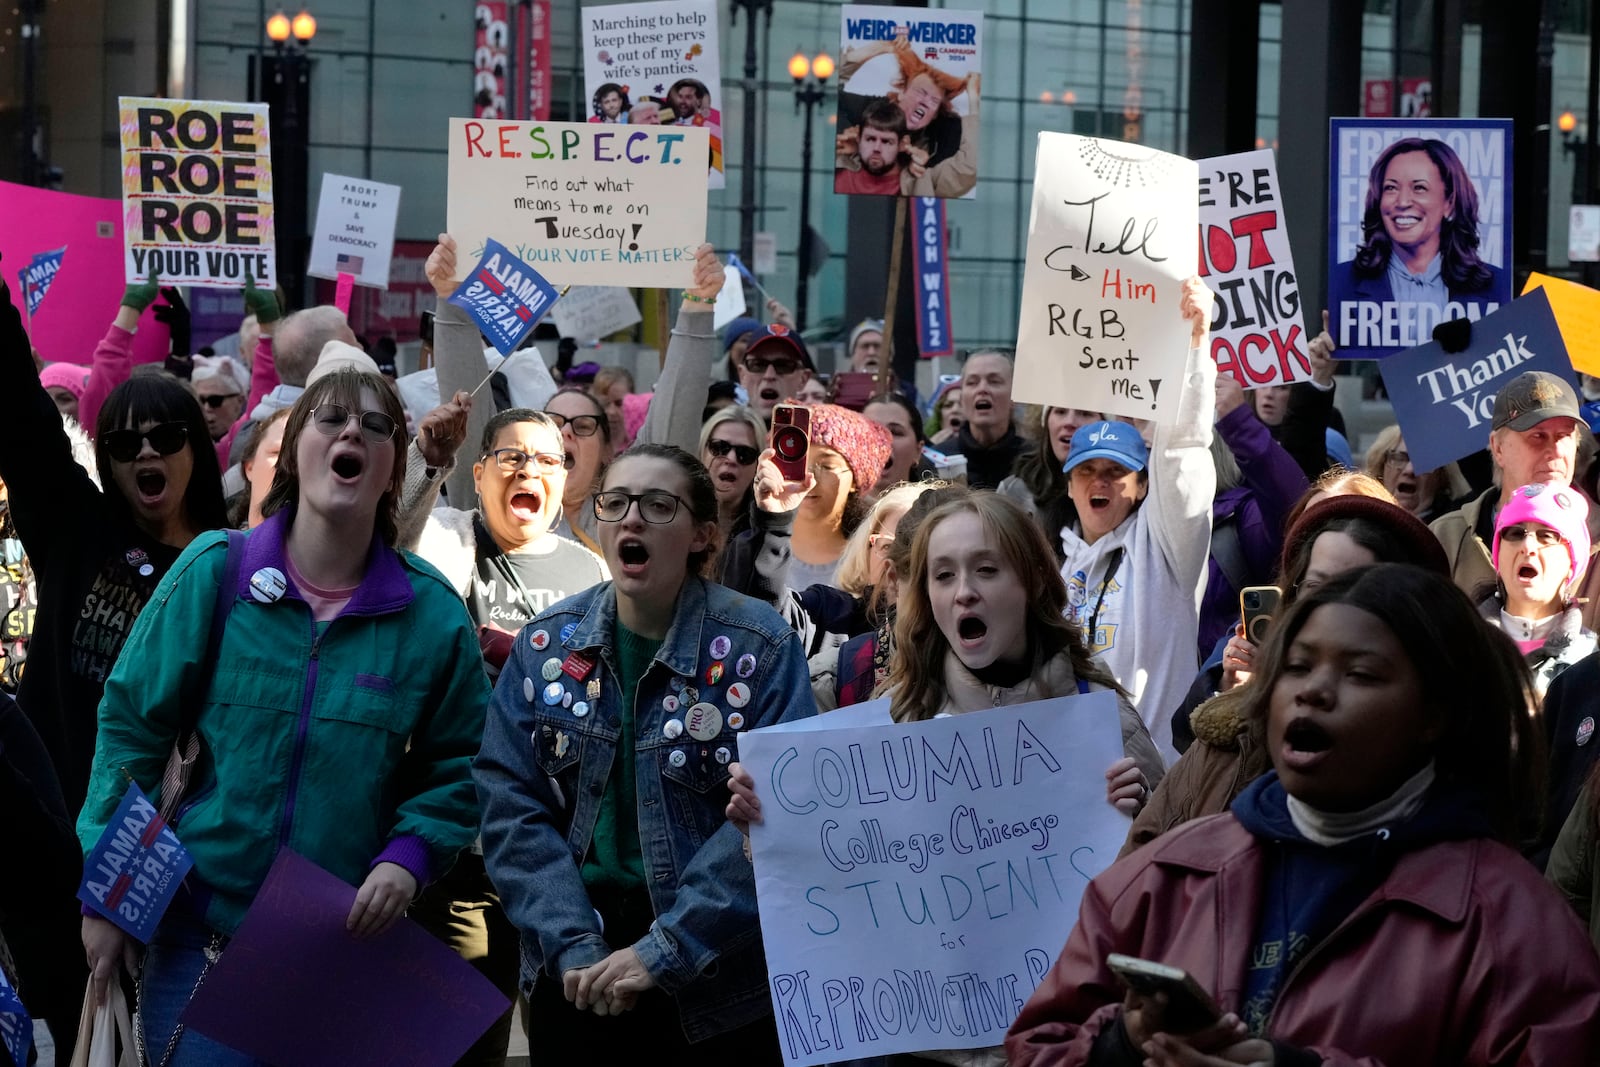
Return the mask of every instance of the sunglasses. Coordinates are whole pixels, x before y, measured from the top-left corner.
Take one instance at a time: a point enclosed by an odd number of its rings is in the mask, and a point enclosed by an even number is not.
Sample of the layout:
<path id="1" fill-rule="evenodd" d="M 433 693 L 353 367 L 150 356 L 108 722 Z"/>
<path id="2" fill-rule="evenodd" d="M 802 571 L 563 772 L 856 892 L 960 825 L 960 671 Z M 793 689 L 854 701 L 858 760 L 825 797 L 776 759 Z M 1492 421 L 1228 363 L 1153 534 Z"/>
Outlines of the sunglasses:
<path id="1" fill-rule="evenodd" d="M 381 411 L 354 412 L 340 404 L 325 403 L 312 410 L 312 423 L 318 431 L 328 436 L 339 436 L 353 416 L 357 418 L 360 430 L 364 438 L 371 443 L 377 444 L 390 440 L 396 434 L 397 424 L 393 418 Z"/>
<path id="2" fill-rule="evenodd" d="M 234 394 L 212 395 L 196 398 L 205 406 L 212 409 L 217 409 L 223 406 L 226 402 L 239 397 L 243 394 L 235 393 Z"/>
<path id="3" fill-rule="evenodd" d="M 589 437 L 594 435 L 600 427 L 601 421 L 599 417 L 594 415 L 581 415 L 568 417 L 554 412 L 545 411 L 546 415 L 555 422 L 558 428 L 563 428 L 570 425 L 574 434 L 579 437 Z"/>
<path id="4" fill-rule="evenodd" d="M 142 449 L 143 443 L 147 441 L 159 455 L 171 455 L 181 450 L 187 442 L 187 426 L 179 422 L 169 422 L 156 425 L 145 431 L 122 429 L 106 432 L 101 438 L 111 459 L 120 462 L 130 462 L 136 459 Z"/>
<path id="5" fill-rule="evenodd" d="M 1539 548 L 1552 547 L 1562 541 L 1560 533 L 1552 528 L 1541 526 L 1510 525 L 1500 530 L 1499 537 L 1501 542 L 1521 543 L 1531 536 Z"/>
<path id="6" fill-rule="evenodd" d="M 756 448 L 750 446 L 738 445 L 719 439 L 710 439 L 705 446 L 714 458 L 726 458 L 731 452 L 739 466 L 748 467 L 754 465 L 758 460 L 760 453 Z"/>
<path id="7" fill-rule="evenodd" d="M 746 355 L 742 361 L 744 368 L 754 375 L 763 375 L 770 366 L 778 376 L 786 376 L 794 373 L 802 367 L 802 363 L 794 357 L 784 356 L 773 358 L 757 355 Z"/>

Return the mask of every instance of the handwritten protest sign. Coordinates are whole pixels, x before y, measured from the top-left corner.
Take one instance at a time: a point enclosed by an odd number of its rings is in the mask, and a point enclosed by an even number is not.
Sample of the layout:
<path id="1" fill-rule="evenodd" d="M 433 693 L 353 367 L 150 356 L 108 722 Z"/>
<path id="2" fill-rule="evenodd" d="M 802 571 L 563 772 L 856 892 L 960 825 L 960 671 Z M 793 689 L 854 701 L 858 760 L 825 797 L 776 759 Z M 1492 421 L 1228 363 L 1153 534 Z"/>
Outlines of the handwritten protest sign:
<path id="1" fill-rule="evenodd" d="M 510 1005 L 488 981 L 444 944 L 404 917 L 382 935 L 354 939 L 344 926 L 358 891 L 291 850 L 281 850 L 232 940 L 185 1007 L 179 1021 L 249 1057 L 299 1067 L 348 1067 L 352 1064 L 405 1064 L 409 1067 L 449 1067 Z"/>
<path id="2" fill-rule="evenodd" d="M 1600 375 L 1600 291 L 1578 283 L 1533 272 L 1524 284 L 1523 295 L 1541 288 L 1547 296 L 1573 368 L 1592 375 Z"/>
<path id="3" fill-rule="evenodd" d="M 708 188 L 720 189 L 725 187 L 717 8 L 714 0 L 671 0 L 582 8 L 580 16 L 584 43 L 585 90 L 591 101 L 590 123 L 695 127 L 707 130 L 709 145 Z"/>
<path id="4" fill-rule="evenodd" d="M 571 288 L 551 310 L 550 317 L 562 336 L 584 340 L 602 338 L 635 325 L 642 317 L 636 302 L 627 288 L 606 286 L 588 286 Z"/>
<path id="5" fill-rule="evenodd" d="M 466 310 L 481 332 L 502 355 L 510 356 L 557 299 L 556 290 L 535 269 L 520 261 L 496 241 L 489 240 L 482 259 L 467 278 L 449 298 L 449 302 Z"/>
<path id="6" fill-rule="evenodd" d="M 835 193 L 951 197 L 972 197 L 977 183 L 982 26 L 982 12 L 866 5 L 844 5 L 841 10 L 841 50 L 837 74 L 839 87 L 834 189 Z"/>
<path id="7" fill-rule="evenodd" d="M 1137 145 L 1047 132 L 1039 134 L 1018 335 L 1015 392 L 1017 400 L 1169 421 L 1173 418 L 1191 333 L 1180 312 L 1181 281 L 1196 273 L 1197 165 L 1192 161 Z"/>
<path id="8" fill-rule="evenodd" d="M 166 284 L 199 284 L 242 288 L 248 272 L 260 288 L 276 285 L 268 105 L 126 97 L 119 100 L 126 255 L 125 276 L 129 282 L 144 281 L 153 269 Z"/>
<path id="9" fill-rule="evenodd" d="M 451 119 L 448 166 L 447 227 L 467 255 L 480 257 L 489 237 L 495 237 L 555 284 L 684 287 L 692 284 L 694 255 L 706 232 L 706 171 L 692 164 L 706 151 L 707 133 L 703 128 L 668 126 L 627 128 L 579 123 L 494 122 Z"/>
<path id="10" fill-rule="evenodd" d="M 832 730 L 823 714 L 812 731 L 752 732 L 741 741 L 740 754 L 762 799 L 763 822 L 752 827 L 752 847 L 769 982 L 785 1062 L 789 1067 L 930 1049 L 996 1046 L 1064 944 L 1087 881 L 1111 862 L 1124 840 L 1127 821 L 1106 804 L 1104 770 L 1122 754 L 1115 695 L 1093 694 L 922 722 Z"/>
<path id="11" fill-rule="evenodd" d="M 83 876 L 77 896 L 81 901 L 143 943 L 147 944 L 193 863 L 192 857 L 137 784 L 131 783 L 100 839 L 85 858 Z"/>
<path id="12" fill-rule="evenodd" d="M 323 173 L 308 272 L 312 277 L 337 278 L 341 273 L 354 276 L 356 284 L 383 289 L 388 287 L 390 261 L 401 192 L 401 186 Z"/>
<path id="13" fill-rule="evenodd" d="M 1332 331 L 1343 358 L 1379 358 L 1429 341 L 1438 322 L 1463 317 L 1477 321 L 1512 298 L 1511 166 L 1512 140 L 1510 119 L 1336 119 L 1331 120 L 1328 298 Z"/>
<path id="14" fill-rule="evenodd" d="M 1220 371 L 1231 374 L 1246 389 L 1308 380 L 1311 376 L 1299 294 L 1272 151 L 1262 150 L 1199 160 L 1200 275 L 1216 294 L 1211 327 L 1211 351 Z"/>
<path id="15" fill-rule="evenodd" d="M 1572 369 L 1546 291 L 1535 290 L 1473 324 L 1470 346 L 1458 353 L 1446 353 L 1438 343 L 1430 343 L 1387 358 L 1378 365 L 1416 471 L 1428 471 L 1487 447 L 1496 394 L 1503 385 L 1526 371 L 1546 371 L 1570 380 Z"/>

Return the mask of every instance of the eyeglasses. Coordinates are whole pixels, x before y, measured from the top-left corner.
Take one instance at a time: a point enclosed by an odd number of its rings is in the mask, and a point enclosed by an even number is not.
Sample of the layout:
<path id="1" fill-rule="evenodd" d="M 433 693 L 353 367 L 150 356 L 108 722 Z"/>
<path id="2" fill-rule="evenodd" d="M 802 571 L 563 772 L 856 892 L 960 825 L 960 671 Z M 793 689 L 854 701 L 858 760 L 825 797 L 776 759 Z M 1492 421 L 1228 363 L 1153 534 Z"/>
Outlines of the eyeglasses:
<path id="1" fill-rule="evenodd" d="M 1538 548 L 1546 548 L 1564 542 L 1559 532 L 1549 527 L 1537 526 L 1511 525 L 1500 530 L 1498 535 L 1501 542 L 1521 543 L 1531 536 L 1535 541 Z"/>
<path id="2" fill-rule="evenodd" d="M 786 376 L 794 373 L 802 367 L 802 362 L 792 356 L 783 356 L 772 358 L 760 355 L 747 355 L 742 359 L 743 367 L 753 375 L 763 375 L 770 366 L 779 377 Z"/>
<path id="3" fill-rule="evenodd" d="M 312 423 L 318 431 L 328 436 L 339 436 L 352 418 L 356 416 L 362 436 L 368 441 L 375 444 L 390 440 L 396 434 L 397 424 L 393 418 L 381 411 L 370 411 L 354 412 L 340 404 L 328 403 L 317 406 L 312 412 Z"/>
<path id="4" fill-rule="evenodd" d="M 529 453 L 513 448 L 503 448 L 488 453 L 485 458 L 493 458 L 500 469 L 508 473 L 521 471 L 531 463 L 542 474 L 553 474 L 562 470 L 570 470 L 574 466 L 575 460 L 564 453 Z"/>
<path id="5" fill-rule="evenodd" d="M 1411 458 L 1407 451 L 1391 449 L 1385 453 L 1384 459 L 1386 465 L 1396 468 L 1403 468 L 1411 463 Z"/>
<path id="6" fill-rule="evenodd" d="M 205 406 L 212 409 L 217 409 L 223 406 L 227 402 L 243 395 L 237 392 L 232 394 L 216 395 L 210 395 L 196 398 Z"/>
<path id="7" fill-rule="evenodd" d="M 171 455 L 182 449 L 187 441 L 187 426 L 179 422 L 159 423 L 145 431 L 122 429 L 107 432 L 100 437 L 111 459 L 121 462 L 131 462 L 137 458 L 146 440 L 159 455 Z"/>
<path id="8" fill-rule="evenodd" d="M 706 443 L 706 448 L 714 458 L 725 458 L 732 453 L 736 461 L 740 466 L 747 467 L 754 465 L 758 460 L 760 453 L 756 448 L 750 446 L 738 445 L 719 439 L 711 439 Z"/>
<path id="9" fill-rule="evenodd" d="M 575 436 L 582 437 L 592 437 L 602 425 L 601 420 L 598 416 L 592 415 L 565 416 L 554 412 L 545 411 L 545 414 L 555 422 L 558 428 L 564 428 L 570 425 Z"/>
<path id="10" fill-rule="evenodd" d="M 683 501 L 675 495 L 658 491 L 654 491 L 641 494 L 632 494 L 619 491 L 605 491 L 594 495 L 594 512 L 597 519 L 607 522 L 620 522 L 625 518 L 634 502 L 638 503 L 640 515 L 645 522 L 653 524 L 663 524 L 671 522 L 676 516 Z"/>

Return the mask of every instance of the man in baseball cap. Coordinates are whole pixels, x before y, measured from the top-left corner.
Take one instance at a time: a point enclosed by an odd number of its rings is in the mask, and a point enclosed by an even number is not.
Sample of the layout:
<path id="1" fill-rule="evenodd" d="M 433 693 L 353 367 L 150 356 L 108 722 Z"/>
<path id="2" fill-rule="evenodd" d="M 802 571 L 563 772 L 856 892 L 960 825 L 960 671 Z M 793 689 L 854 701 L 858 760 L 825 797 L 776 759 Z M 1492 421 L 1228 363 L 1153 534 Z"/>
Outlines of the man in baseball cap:
<path id="1" fill-rule="evenodd" d="M 750 342 L 738 365 L 739 382 L 749 396 L 749 406 L 765 420 L 770 420 L 772 409 L 778 404 L 795 395 L 815 369 L 809 355 L 798 333 L 781 324 L 773 322 L 748 334 Z"/>
<path id="2" fill-rule="evenodd" d="M 1456 510 L 1435 520 L 1430 527 L 1446 550 L 1455 584 L 1469 593 L 1496 579 L 1491 553 L 1497 514 L 1520 486 L 1536 484 L 1565 487 L 1573 481 L 1582 419 L 1576 393 L 1568 382 L 1554 374 L 1532 370 L 1516 376 L 1496 393 L 1488 445 L 1496 468 L 1497 484 Z M 1600 585 L 1598 568 L 1585 577 L 1580 594 L 1589 598 L 1583 609 L 1585 625 L 1592 629 L 1600 615 Z M 1597 511 L 1590 509 L 1591 524 Z"/>

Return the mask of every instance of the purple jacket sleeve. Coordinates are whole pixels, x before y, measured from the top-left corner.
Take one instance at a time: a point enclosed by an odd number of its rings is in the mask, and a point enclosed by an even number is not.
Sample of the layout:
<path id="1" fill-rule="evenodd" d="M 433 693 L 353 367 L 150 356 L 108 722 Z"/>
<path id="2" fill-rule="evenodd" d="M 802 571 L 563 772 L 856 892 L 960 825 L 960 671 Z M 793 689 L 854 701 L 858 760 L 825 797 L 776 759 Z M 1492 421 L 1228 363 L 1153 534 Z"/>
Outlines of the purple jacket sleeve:
<path id="1" fill-rule="evenodd" d="M 1258 419 L 1248 404 L 1242 404 L 1216 423 L 1216 428 L 1235 457 L 1243 474 L 1244 484 L 1252 490 L 1268 530 L 1274 531 L 1280 543 L 1284 533 L 1284 523 L 1289 511 L 1309 487 L 1309 481 L 1298 463 L 1272 436 L 1267 426 Z"/>

